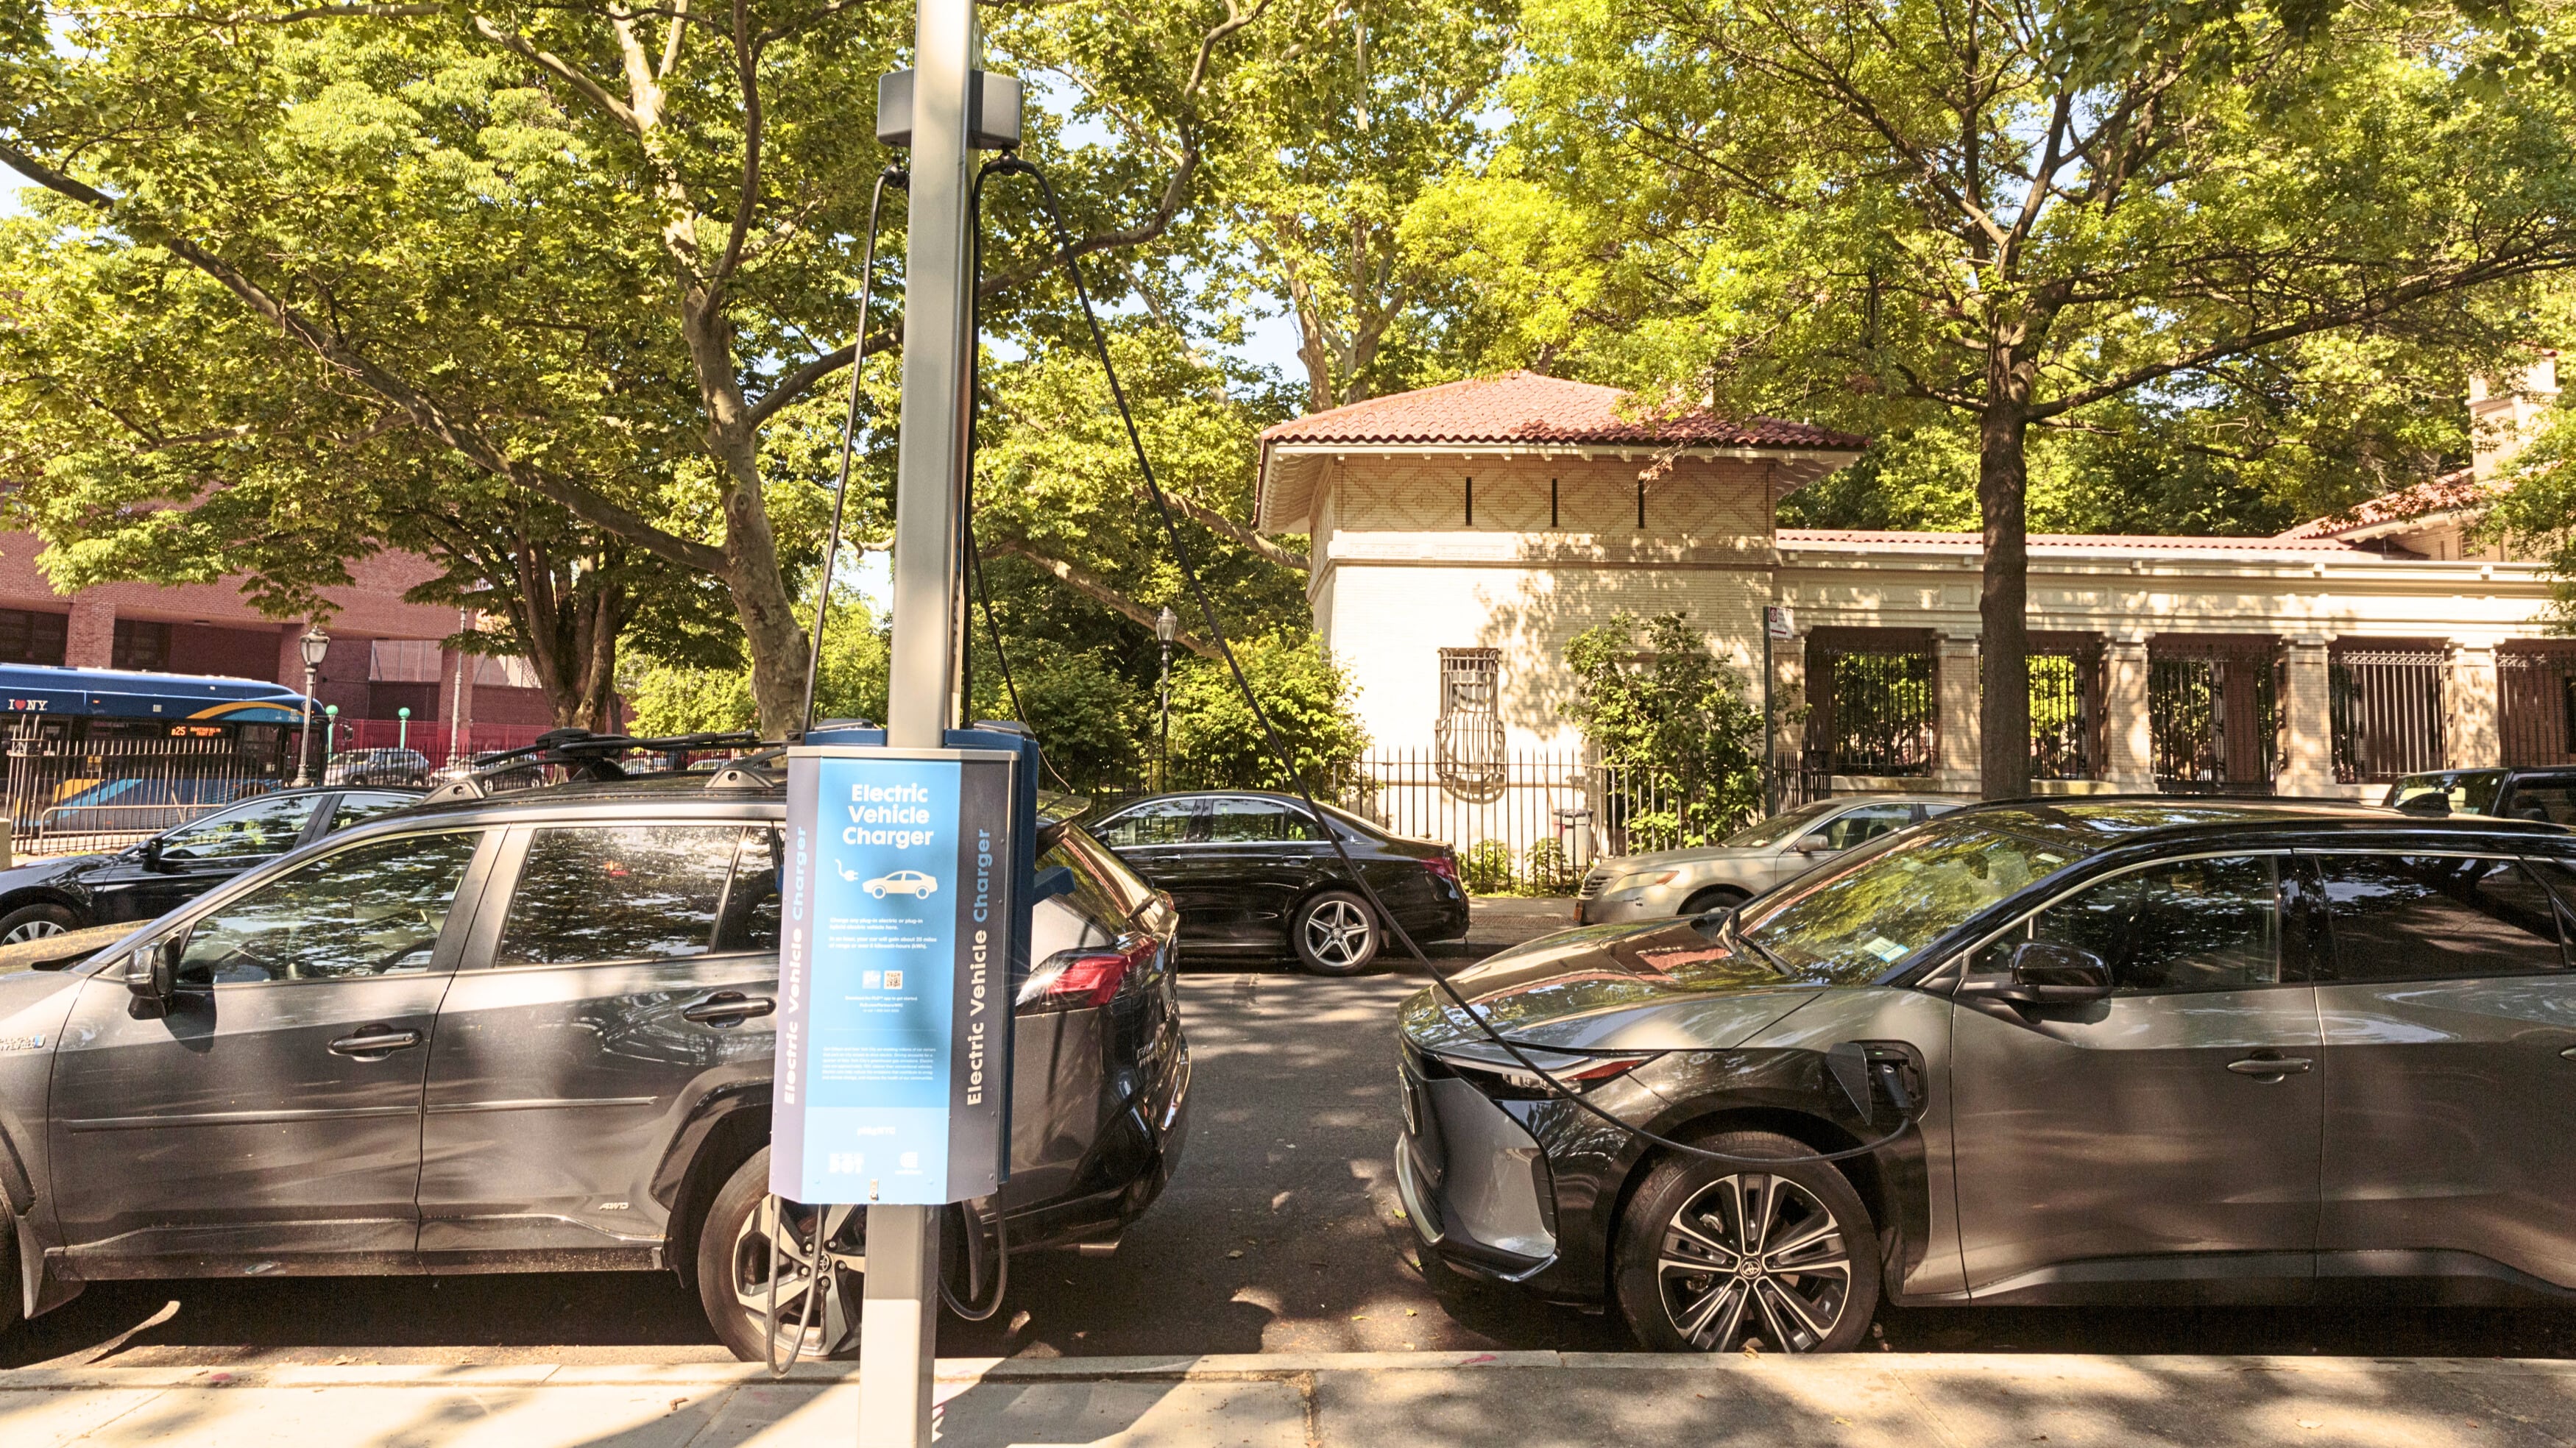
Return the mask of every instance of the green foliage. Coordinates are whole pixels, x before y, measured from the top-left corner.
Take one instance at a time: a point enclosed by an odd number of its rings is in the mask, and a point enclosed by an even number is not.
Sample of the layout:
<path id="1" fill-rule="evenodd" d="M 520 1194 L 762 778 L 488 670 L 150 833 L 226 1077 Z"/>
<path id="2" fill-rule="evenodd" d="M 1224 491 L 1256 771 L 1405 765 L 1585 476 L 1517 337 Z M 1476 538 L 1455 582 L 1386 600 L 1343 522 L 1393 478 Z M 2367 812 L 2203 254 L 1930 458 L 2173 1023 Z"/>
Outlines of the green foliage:
<path id="1" fill-rule="evenodd" d="M 1355 711 L 1355 690 L 1346 673 L 1310 634 L 1284 629 L 1262 637 L 1236 641 L 1233 650 L 1263 710 L 1278 731 L 1304 786 L 1320 795 L 1333 792 L 1352 778 L 1368 739 Z M 1264 733 L 1222 662 L 1194 659 L 1174 667 L 1170 779 L 1175 788 L 1283 787 Z"/>
<path id="2" fill-rule="evenodd" d="M 2512 556 L 2534 558 L 2543 563 L 2551 582 L 2551 599 L 2543 619 L 2552 634 L 2576 637 L 2576 465 L 2576 406 L 2564 392 L 2522 448 L 2509 461 L 2498 479 L 2512 488 L 2499 497 L 2477 528 L 2483 541 L 2503 544 Z"/>
<path id="3" fill-rule="evenodd" d="M 667 657 L 650 659 L 623 682 L 623 690 L 631 703 L 630 731 L 645 736 L 750 730 L 761 726 L 748 668 L 739 662 L 710 665 Z M 832 624 L 827 630 L 815 704 L 816 720 L 861 719 L 881 723 L 886 717 L 889 647 L 885 621 L 872 616 L 865 600 L 847 593 L 835 597 Z M 810 631 L 811 614 L 801 610 L 801 625 Z"/>
<path id="4" fill-rule="evenodd" d="M 1026 715 L 1015 709 L 989 653 L 989 635 L 978 632 L 976 718 L 1019 719 L 1030 726 L 1054 775 L 1081 790 L 1125 784 L 1139 777 L 1149 755 L 1148 719 L 1151 697 L 1115 666 L 1105 645 L 1076 649 L 1048 637 L 1024 637 L 1009 644 L 1010 677 Z"/>
<path id="5" fill-rule="evenodd" d="M 1470 894 L 1491 896 L 1511 893 L 1515 885 L 1513 852 L 1505 841 L 1489 838 L 1475 841 L 1459 854 L 1459 867 L 1462 883 Z"/>
<path id="6" fill-rule="evenodd" d="M 1578 683 L 1569 713 L 1632 797 L 1657 801 L 1658 809 L 1630 815 L 1624 823 L 1636 848 L 1653 849 L 1707 843 L 1759 812 L 1762 797 L 1761 714 L 1747 703 L 1734 676 L 1679 610 L 1645 619 L 1642 659 L 1636 632 L 1638 620 L 1627 614 L 1576 635 L 1566 646 L 1566 660 Z"/>
<path id="7" fill-rule="evenodd" d="M 1579 883 L 1579 873 L 1573 868 L 1564 844 L 1556 838 L 1546 838 L 1533 843 L 1525 853 L 1521 886 L 1530 893 L 1543 896 L 1571 894 Z"/>

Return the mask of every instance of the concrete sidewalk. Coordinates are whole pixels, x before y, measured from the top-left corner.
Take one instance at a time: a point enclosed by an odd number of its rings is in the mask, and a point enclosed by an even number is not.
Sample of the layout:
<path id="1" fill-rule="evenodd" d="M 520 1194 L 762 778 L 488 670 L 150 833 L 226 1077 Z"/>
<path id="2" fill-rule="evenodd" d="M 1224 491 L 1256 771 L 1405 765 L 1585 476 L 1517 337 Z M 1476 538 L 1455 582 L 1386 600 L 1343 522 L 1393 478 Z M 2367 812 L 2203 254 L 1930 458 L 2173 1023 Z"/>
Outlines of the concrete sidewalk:
<path id="1" fill-rule="evenodd" d="M 942 1443 L 958 1448 L 1099 1443 L 1260 1448 L 1582 1448 L 1631 1442 L 1877 1448 L 2166 1444 L 2205 1448 L 2287 1444 L 2422 1448 L 2576 1443 L 2576 1363 L 2551 1360 L 2153 1357 L 1862 1354 L 1814 1360 L 1513 1352 L 942 1361 Z M 185 1442 L 195 1448 L 409 1448 L 698 1448 L 849 1443 L 855 1420 L 856 1372 L 844 1364 L 804 1366 L 782 1383 L 754 1367 L 694 1365 L 23 1370 L 0 1374 L 0 1442 L 12 1448 Z"/>

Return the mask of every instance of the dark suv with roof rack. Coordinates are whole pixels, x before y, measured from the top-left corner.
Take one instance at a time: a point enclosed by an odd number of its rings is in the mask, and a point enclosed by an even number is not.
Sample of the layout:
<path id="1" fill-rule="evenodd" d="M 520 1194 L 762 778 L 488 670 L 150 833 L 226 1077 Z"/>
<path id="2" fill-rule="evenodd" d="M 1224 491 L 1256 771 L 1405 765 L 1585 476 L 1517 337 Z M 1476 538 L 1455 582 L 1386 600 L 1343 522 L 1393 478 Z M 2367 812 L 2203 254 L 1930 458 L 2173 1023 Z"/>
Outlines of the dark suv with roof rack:
<path id="1" fill-rule="evenodd" d="M 575 783 L 481 798 L 471 789 L 334 834 L 239 879 L 69 969 L 0 975 L 0 1241 L 0 1326 L 22 1309 L 12 1252 L 34 1254 L 22 1305 L 42 1312 L 93 1280 L 267 1273 L 340 1274 L 666 1268 L 694 1284 L 718 1334 L 741 1357 L 760 1358 L 773 1277 L 783 1350 L 817 1282 L 809 1354 L 854 1343 L 865 1213 L 836 1208 L 822 1230 L 828 1272 L 805 1267 L 815 1211 L 788 1203 L 793 1233 L 773 1232 L 766 1206 L 783 782 L 753 759 L 706 772 Z M 1011 1178 L 996 1198 L 1013 1250 L 1113 1241 L 1163 1190 L 1185 1135 L 1190 1059 L 1177 1010 L 1171 905 L 1077 827 L 1052 822 L 1040 833 L 1040 870 L 1066 869 L 1071 889 L 1035 906 L 1030 971 L 1018 991 Z M 578 773 L 617 774 L 603 759 L 567 756 Z"/>

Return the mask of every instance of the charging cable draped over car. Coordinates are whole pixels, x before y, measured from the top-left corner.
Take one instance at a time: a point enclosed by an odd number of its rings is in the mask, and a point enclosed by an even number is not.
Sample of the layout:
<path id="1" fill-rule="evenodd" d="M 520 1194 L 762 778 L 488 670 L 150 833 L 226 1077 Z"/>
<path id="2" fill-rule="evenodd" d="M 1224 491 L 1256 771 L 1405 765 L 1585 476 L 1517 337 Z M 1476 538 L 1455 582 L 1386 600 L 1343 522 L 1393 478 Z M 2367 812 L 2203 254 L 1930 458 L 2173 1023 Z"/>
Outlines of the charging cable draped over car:
<path id="1" fill-rule="evenodd" d="M 1029 177 L 1039 191 L 1056 250 L 1079 304 L 1144 484 L 1176 564 L 1213 644 L 1254 718 L 1259 721 L 1270 760 L 1315 820 L 1326 819 L 1295 767 L 1276 726 L 1248 682 L 1196 568 L 1170 502 L 1152 468 L 1079 267 L 1077 255 L 1052 184 L 1041 168 L 1014 153 L 987 163 L 978 176 L 1006 174 Z M 1896 1127 L 1878 1139 L 1840 1150 L 1783 1156 L 1748 1157 L 1715 1151 L 1618 1119 L 1532 1059 L 1523 1045 L 1501 1031 L 1461 993 L 1447 972 L 1432 963 L 1352 860 L 1336 830 L 1321 830 L 1340 866 L 1410 958 L 1480 1034 L 1491 1041 L 1556 1098 L 1622 1132 L 1671 1151 L 1732 1166 L 1759 1167 L 1805 1162 L 1830 1163 L 1870 1155 L 1892 1144 L 1919 1124 L 1923 1102 L 1903 1086 L 1902 1071 L 1890 1067 L 1878 1073 L 1900 1115 Z M 1595 1054 L 1554 1047 L 1536 1047 L 1556 1056 Z M 1761 946 L 1737 932 L 1730 932 L 1759 953 Z"/>

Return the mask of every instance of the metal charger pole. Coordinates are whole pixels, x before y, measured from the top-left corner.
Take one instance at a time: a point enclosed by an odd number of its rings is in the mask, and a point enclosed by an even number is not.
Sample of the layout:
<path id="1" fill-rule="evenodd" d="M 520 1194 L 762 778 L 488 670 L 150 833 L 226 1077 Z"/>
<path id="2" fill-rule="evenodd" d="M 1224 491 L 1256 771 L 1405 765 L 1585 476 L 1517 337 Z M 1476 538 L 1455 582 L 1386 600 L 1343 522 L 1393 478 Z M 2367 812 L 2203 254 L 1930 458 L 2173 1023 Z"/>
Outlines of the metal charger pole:
<path id="1" fill-rule="evenodd" d="M 979 47 L 971 0 L 918 0 L 915 54 L 895 540 L 892 555 L 893 611 L 887 744 L 895 748 L 941 748 L 953 683 L 968 337 L 970 327 L 968 197 L 973 152 L 968 143 L 968 85 Z M 862 1448 L 927 1448 L 931 1444 L 937 1296 L 938 1208 L 918 1205 L 868 1206 L 860 1360 L 859 1442 Z"/>

